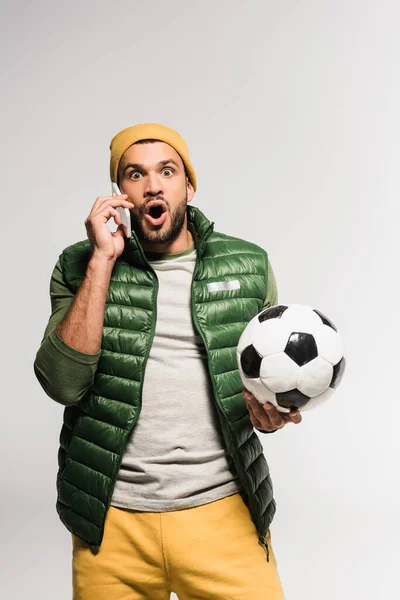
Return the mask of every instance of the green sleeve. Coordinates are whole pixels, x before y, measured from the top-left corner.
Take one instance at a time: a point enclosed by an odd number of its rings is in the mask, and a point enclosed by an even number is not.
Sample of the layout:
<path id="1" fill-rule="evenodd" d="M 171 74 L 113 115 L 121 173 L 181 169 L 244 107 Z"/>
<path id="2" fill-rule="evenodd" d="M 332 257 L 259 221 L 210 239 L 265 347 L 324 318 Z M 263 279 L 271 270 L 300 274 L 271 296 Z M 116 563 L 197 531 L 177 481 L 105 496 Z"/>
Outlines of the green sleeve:
<path id="1" fill-rule="evenodd" d="M 278 297 L 277 286 L 275 276 L 270 262 L 268 259 L 267 285 L 266 295 L 262 309 L 268 308 L 268 307 L 276 305 L 278 302 Z"/>
<path id="2" fill-rule="evenodd" d="M 268 276 L 266 297 L 264 301 L 262 309 L 268 308 L 277 304 L 278 304 L 278 299 L 277 286 L 275 276 L 270 262 L 268 259 Z M 261 429 L 257 429 L 257 431 L 267 434 L 270 433 L 274 433 L 277 429 L 269 432 Z"/>
<path id="3" fill-rule="evenodd" d="M 50 285 L 51 313 L 41 344 L 36 354 L 33 367 L 36 377 L 48 396 L 62 405 L 70 405 L 78 403 L 84 396 L 93 381 L 99 359 L 101 354 L 101 350 L 94 354 L 87 354 L 73 348 L 64 342 L 56 331 L 56 326 L 63 318 L 69 309 L 74 298 L 74 294 L 65 282 L 59 258 L 51 276 Z"/>

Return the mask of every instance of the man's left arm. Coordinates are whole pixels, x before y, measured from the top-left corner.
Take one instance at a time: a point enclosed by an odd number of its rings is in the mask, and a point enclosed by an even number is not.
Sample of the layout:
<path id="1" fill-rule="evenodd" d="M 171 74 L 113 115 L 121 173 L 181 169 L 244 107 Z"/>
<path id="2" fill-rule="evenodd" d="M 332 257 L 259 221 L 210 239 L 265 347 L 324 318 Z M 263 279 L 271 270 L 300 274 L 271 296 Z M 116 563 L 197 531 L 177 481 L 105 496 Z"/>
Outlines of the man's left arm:
<path id="1" fill-rule="evenodd" d="M 276 280 L 269 258 L 268 259 L 267 281 L 266 290 L 266 296 L 263 304 L 262 309 L 263 310 L 278 303 L 278 296 Z M 255 428 L 262 433 L 272 433 L 278 430 L 266 431 L 261 429 Z"/>
<path id="2" fill-rule="evenodd" d="M 265 405 L 261 405 L 258 401 L 248 390 L 244 390 L 243 393 L 253 426 L 260 432 L 265 434 L 275 432 L 280 429 L 289 422 L 298 423 L 303 419 L 297 410 L 290 413 L 282 413 L 268 401 Z M 275 276 L 270 262 L 268 258 L 267 282 L 266 287 L 266 296 L 262 308 L 262 310 L 278 304 L 278 294 Z M 265 430 L 259 427 L 263 421 L 265 426 L 277 427 L 274 429 Z"/>

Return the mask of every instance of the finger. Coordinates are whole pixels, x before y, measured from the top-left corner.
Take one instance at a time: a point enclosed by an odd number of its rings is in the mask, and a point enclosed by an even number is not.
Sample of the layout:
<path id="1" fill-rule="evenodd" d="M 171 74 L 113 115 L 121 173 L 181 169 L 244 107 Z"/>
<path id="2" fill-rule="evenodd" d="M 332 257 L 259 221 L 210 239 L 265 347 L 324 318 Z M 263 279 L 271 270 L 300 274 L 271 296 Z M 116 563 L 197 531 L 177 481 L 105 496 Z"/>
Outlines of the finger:
<path id="1" fill-rule="evenodd" d="M 279 428 L 288 423 L 299 423 L 302 421 L 302 417 L 297 409 L 291 409 L 289 413 L 285 413 L 278 410 L 273 404 L 268 402 L 263 405 L 260 404 L 255 396 L 248 390 L 244 387 L 243 391 L 243 395 L 248 401 L 250 405 L 258 415 L 258 420 L 263 419 L 263 417 L 260 412 L 260 408 L 269 419 L 270 423 Z"/>
<path id="2" fill-rule="evenodd" d="M 302 417 L 299 411 L 297 410 L 293 411 L 291 411 L 288 416 L 290 418 L 291 422 L 296 423 L 296 424 L 301 422 L 302 421 Z"/>
<path id="3" fill-rule="evenodd" d="M 268 412 L 265 411 L 263 407 L 253 395 L 248 401 L 251 406 L 254 413 L 256 417 L 262 424 L 264 429 L 275 428 L 275 426 L 271 420 Z M 282 421 L 282 426 L 284 424 Z"/>
<path id="4" fill-rule="evenodd" d="M 104 201 L 105 200 L 114 198 L 116 194 L 115 195 L 115 191 L 110 198 L 110 196 L 102 197 L 98 197 L 94 203 L 92 207 L 92 210 L 96 210 L 100 204 L 102 204 Z M 119 197 L 122 198 L 128 197 L 127 196 L 127 194 L 123 194 Z"/>
<path id="5" fill-rule="evenodd" d="M 291 423 L 299 424 L 302 420 L 302 417 L 299 412 L 300 411 L 295 410 L 292 410 L 288 413 L 284 413 L 278 410 L 275 406 L 270 403 L 266 403 L 271 405 L 276 411 L 276 412 L 282 420 L 283 420 L 284 424 Z M 268 414 L 270 413 L 272 409 L 268 409 Z M 268 407 L 265 405 L 265 409 L 267 412 Z M 272 417 L 271 421 L 273 424 L 274 420 Z"/>
<path id="6" fill-rule="evenodd" d="M 113 198 L 108 198 L 104 199 L 102 203 L 97 204 L 97 207 L 92 209 L 90 215 L 95 215 L 102 211 L 106 206 L 111 206 L 116 207 L 123 206 L 121 207 L 133 208 L 134 204 L 130 201 L 126 200 L 120 196 L 117 196 Z"/>
<path id="7" fill-rule="evenodd" d="M 268 416 L 270 420 L 272 425 L 277 428 L 281 428 L 285 425 L 287 421 L 283 415 L 285 413 L 280 413 L 274 405 L 270 402 L 266 402 L 263 406 L 262 409 Z"/>
<path id="8" fill-rule="evenodd" d="M 268 416 L 265 412 L 261 410 L 260 418 L 257 418 L 254 414 L 254 412 L 250 404 L 251 401 L 247 401 L 250 414 L 250 418 L 252 423 L 254 427 L 260 430 L 267 431 L 273 431 L 277 429 L 272 425 L 270 420 Z M 258 403 L 256 399 L 254 400 Z"/>
<path id="9" fill-rule="evenodd" d="M 262 423 L 261 422 L 257 417 L 249 400 L 245 400 L 247 408 L 250 414 L 250 419 L 254 427 L 261 427 Z"/>
<path id="10" fill-rule="evenodd" d="M 297 409 L 290 409 L 290 412 L 288 413 L 280 411 L 275 405 L 274 406 L 276 409 L 281 418 L 285 421 L 285 423 L 293 422 L 293 418 L 296 417 L 297 417 L 298 413 Z"/>
<path id="11" fill-rule="evenodd" d="M 242 391 L 242 393 L 246 400 L 247 399 L 252 400 L 256 400 L 258 401 L 256 397 L 248 390 L 245 387 Z"/>
<path id="12" fill-rule="evenodd" d="M 253 426 L 261 428 L 262 424 L 257 417 L 253 409 L 253 404 L 252 400 L 256 400 L 254 396 L 245 388 L 242 392 L 246 403 L 247 408 L 250 414 L 250 418 L 253 425 Z"/>
<path id="13" fill-rule="evenodd" d="M 99 209 L 105 202 L 110 201 L 114 203 L 114 205 L 122 205 L 123 201 L 124 203 L 128 202 L 130 207 L 132 206 L 132 202 L 131 204 L 127 199 L 128 198 L 127 194 L 123 194 L 119 196 L 113 194 L 113 196 L 102 197 L 98 197 L 92 207 L 90 213 L 91 214 L 97 213 Z M 120 201 L 120 204 L 115 204 L 116 201 Z"/>
<path id="14" fill-rule="evenodd" d="M 115 209 L 111 209 L 111 213 L 117 225 L 120 225 L 121 223 L 121 216 L 119 212 Z"/>
<path id="15" fill-rule="evenodd" d="M 256 416 L 253 411 L 252 407 L 248 401 L 246 399 L 246 405 L 250 415 L 250 419 L 254 427 L 261 428 L 263 427 L 263 425 Z"/>
<path id="16" fill-rule="evenodd" d="M 87 226 L 92 224 L 94 218 L 98 218 L 100 217 L 104 218 L 104 222 L 107 222 L 111 216 L 116 216 L 117 214 L 119 219 L 119 214 L 117 210 L 113 206 L 113 201 L 108 201 L 110 202 L 105 202 L 103 206 L 100 206 L 98 210 L 89 214 L 89 216 L 85 219 L 84 224 Z M 120 206 L 121 204 L 119 200 L 115 200 L 115 206 Z M 126 202 L 128 209 L 134 204 Z M 121 223 L 119 222 L 115 219 L 116 223 Z"/>
<path id="17" fill-rule="evenodd" d="M 100 221 L 107 223 L 111 217 L 114 217 L 115 223 L 120 217 L 118 211 L 109 205 L 104 207 L 104 209 L 95 214 L 88 217 L 85 221 L 85 226 L 89 228 L 94 229 L 96 225 Z"/>
<path id="18" fill-rule="evenodd" d="M 125 234 L 124 233 L 123 226 L 120 224 L 115 232 L 112 232 L 112 235 L 115 236 L 124 237 Z"/>
<path id="19" fill-rule="evenodd" d="M 268 417 L 263 410 L 261 405 L 257 399 L 252 393 L 245 389 L 242 391 L 249 409 L 251 409 L 254 415 L 260 420 L 261 417 L 265 422 L 265 417 Z"/>

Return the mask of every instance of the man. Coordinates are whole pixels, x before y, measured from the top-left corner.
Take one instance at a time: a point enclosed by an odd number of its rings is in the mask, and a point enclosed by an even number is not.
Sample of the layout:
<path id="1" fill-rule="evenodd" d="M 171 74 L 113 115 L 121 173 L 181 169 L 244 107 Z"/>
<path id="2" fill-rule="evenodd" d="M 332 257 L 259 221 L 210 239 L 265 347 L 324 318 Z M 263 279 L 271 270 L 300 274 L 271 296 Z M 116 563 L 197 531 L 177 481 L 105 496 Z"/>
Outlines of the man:
<path id="1" fill-rule="evenodd" d="M 168 599 L 173 590 L 181 600 L 199 598 L 226 600 L 231 598 L 281 600 L 283 595 L 269 529 L 275 510 L 270 477 L 262 446 L 252 426 L 268 434 L 302 418 L 298 413 L 281 414 L 271 405 L 261 406 L 253 396 L 242 389 L 235 350 L 241 333 L 252 317 L 266 307 L 277 303 L 275 279 L 266 251 L 255 244 L 214 231 L 214 226 L 198 208 L 189 206 L 196 189 L 196 178 L 186 143 L 176 131 L 158 124 L 141 124 L 121 130 L 111 141 L 110 176 L 123 194 L 97 198 L 85 222 L 88 238 L 63 250 L 52 274 L 50 289 L 52 313 L 33 366 L 39 381 L 49 396 L 66 407 L 60 437 L 57 512 L 73 538 L 73 600 Z M 124 235 L 116 206 L 129 208 L 133 232 L 129 240 Z M 106 225 L 111 216 L 119 226 L 114 233 Z"/>

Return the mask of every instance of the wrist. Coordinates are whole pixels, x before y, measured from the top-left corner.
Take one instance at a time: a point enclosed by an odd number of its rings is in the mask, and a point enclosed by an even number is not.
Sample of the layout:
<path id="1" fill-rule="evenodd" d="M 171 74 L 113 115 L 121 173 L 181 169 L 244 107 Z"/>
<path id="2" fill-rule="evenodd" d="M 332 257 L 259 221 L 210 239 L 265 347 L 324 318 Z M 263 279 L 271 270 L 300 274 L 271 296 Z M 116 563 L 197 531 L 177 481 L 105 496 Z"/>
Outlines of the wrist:
<path id="1" fill-rule="evenodd" d="M 88 267 L 94 270 L 99 271 L 97 270 L 104 271 L 109 271 L 111 272 L 113 268 L 117 258 L 109 258 L 99 254 L 93 253 L 88 263 Z"/>

